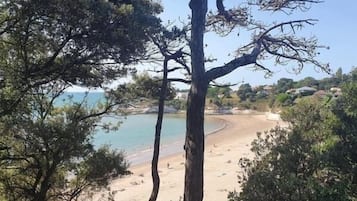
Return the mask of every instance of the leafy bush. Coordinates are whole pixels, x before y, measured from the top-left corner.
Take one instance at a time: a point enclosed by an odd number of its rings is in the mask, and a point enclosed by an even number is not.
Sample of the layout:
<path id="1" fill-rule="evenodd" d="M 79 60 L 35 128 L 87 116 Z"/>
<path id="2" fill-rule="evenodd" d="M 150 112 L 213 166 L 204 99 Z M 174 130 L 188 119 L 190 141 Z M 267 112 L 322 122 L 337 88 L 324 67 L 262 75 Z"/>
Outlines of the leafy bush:
<path id="1" fill-rule="evenodd" d="M 355 106 L 357 101 L 357 84 L 353 83 L 344 88 L 344 95 L 335 102 L 322 102 L 317 99 L 303 99 L 296 105 L 283 113 L 282 118 L 291 124 L 288 129 L 277 127 L 263 134 L 258 132 L 258 138 L 252 142 L 252 150 L 255 154 L 255 159 L 242 158 L 239 163 L 244 173 L 239 178 L 239 182 L 243 184 L 241 193 L 234 191 L 229 193 L 228 201 L 274 201 L 278 200 L 301 201 L 331 201 L 340 200 L 353 201 L 357 200 L 357 154 L 357 111 Z"/>

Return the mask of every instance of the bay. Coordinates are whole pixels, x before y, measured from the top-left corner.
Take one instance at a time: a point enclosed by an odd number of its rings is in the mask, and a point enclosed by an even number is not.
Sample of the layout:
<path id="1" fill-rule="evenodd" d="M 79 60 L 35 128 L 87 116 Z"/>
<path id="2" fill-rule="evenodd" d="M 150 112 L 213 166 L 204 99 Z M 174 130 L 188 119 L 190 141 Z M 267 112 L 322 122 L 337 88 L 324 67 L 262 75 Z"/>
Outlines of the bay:
<path id="1" fill-rule="evenodd" d="M 122 119 L 122 123 L 117 131 L 106 133 L 102 131 L 98 130 L 94 137 L 93 143 L 97 146 L 108 144 L 111 145 L 111 148 L 120 149 L 124 150 L 128 153 L 140 152 L 144 150 L 151 149 L 154 141 L 155 127 L 157 115 L 155 114 L 140 114 L 138 115 L 130 115 Z M 185 119 L 183 114 L 165 114 L 164 117 L 162 130 L 161 139 L 162 144 L 168 144 L 184 140 L 185 128 Z M 206 118 L 205 129 L 208 134 L 222 127 L 222 122 L 218 120 L 210 118 Z"/>
<path id="2" fill-rule="evenodd" d="M 147 150 L 151 150 L 154 142 L 155 127 L 157 116 L 157 114 L 138 114 L 136 115 L 131 115 L 113 118 L 114 117 L 105 117 L 101 120 L 104 122 L 113 122 L 120 121 L 121 123 L 119 129 L 115 131 L 106 132 L 98 128 L 93 137 L 93 143 L 96 148 L 104 145 L 108 145 L 112 148 L 125 151 L 129 155 L 145 152 Z M 185 114 L 165 114 L 164 117 L 161 138 L 161 144 L 165 146 L 170 146 L 170 144 L 175 144 L 182 149 L 185 131 Z M 84 98 L 86 103 L 92 108 L 98 101 L 102 101 L 104 97 L 104 93 L 100 92 L 92 92 L 88 93 L 80 92 L 66 92 L 60 97 L 56 104 L 59 105 L 68 104 L 71 102 L 82 102 Z M 223 122 L 219 120 L 211 118 L 205 118 L 205 129 L 206 133 L 210 133 L 223 127 Z M 176 144 L 180 141 L 180 145 Z"/>

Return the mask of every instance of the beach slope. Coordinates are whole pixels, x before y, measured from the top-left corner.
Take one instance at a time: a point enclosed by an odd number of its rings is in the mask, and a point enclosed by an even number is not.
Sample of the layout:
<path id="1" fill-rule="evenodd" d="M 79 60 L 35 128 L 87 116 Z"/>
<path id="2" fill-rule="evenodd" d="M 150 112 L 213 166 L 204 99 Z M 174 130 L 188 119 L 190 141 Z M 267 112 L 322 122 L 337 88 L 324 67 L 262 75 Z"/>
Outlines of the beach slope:
<path id="1" fill-rule="evenodd" d="M 224 128 L 206 137 L 205 166 L 205 172 L 204 201 L 222 201 L 227 200 L 227 196 L 228 192 L 239 188 L 237 176 L 240 172 L 238 162 L 241 157 L 253 157 L 249 146 L 256 136 L 256 132 L 262 132 L 275 126 L 280 122 L 267 120 L 265 115 L 216 115 L 211 117 L 222 119 L 226 124 Z M 116 180 L 111 183 L 110 189 L 115 192 L 115 200 L 120 201 L 147 201 L 150 195 L 152 186 L 151 176 L 150 163 L 138 165 L 129 168 L 134 174 Z M 182 152 L 177 154 L 160 159 L 159 170 L 161 179 L 161 183 L 158 201 L 177 201 L 182 200 L 184 180 L 184 153 L 182 149 Z"/>

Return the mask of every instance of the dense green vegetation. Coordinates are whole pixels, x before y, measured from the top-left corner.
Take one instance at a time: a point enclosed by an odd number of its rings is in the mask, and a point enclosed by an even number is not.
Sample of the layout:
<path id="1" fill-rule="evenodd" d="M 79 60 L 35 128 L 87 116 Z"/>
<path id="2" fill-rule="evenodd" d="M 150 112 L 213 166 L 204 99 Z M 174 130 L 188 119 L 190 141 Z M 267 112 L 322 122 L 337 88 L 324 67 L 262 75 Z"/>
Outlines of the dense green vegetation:
<path id="1" fill-rule="evenodd" d="M 270 85 L 255 86 L 253 87 L 248 83 L 240 85 L 237 91 L 233 91 L 228 87 L 212 87 L 208 88 L 207 99 L 208 106 L 225 107 L 231 108 L 236 107 L 240 109 L 251 109 L 261 111 L 269 111 L 267 110 L 279 111 L 285 107 L 289 107 L 293 105 L 301 99 L 313 95 L 316 91 L 322 90 L 321 94 L 315 95 L 321 98 L 330 98 L 337 95 L 341 92 L 335 91 L 342 87 L 344 83 L 352 81 L 353 77 L 356 74 L 357 70 L 353 69 L 350 73 L 343 74 L 341 69 L 337 69 L 336 73 L 320 80 L 317 80 L 311 77 L 307 77 L 301 80 L 295 81 L 293 79 L 285 78 L 280 78 L 276 84 Z M 294 89 L 302 88 L 300 87 L 310 87 L 316 90 L 314 91 L 295 93 Z"/>
<path id="2" fill-rule="evenodd" d="M 241 193 L 231 192 L 227 198 L 231 201 L 269 201 L 282 200 L 286 201 L 321 200 L 349 200 L 353 201 L 357 200 L 357 109 L 357 81 L 354 70 L 342 84 L 342 95 L 336 99 L 319 99 L 315 97 L 306 98 L 289 108 L 282 114 L 282 118 L 290 124 L 288 129 L 277 127 L 268 132 L 258 134 L 258 139 L 253 142 L 252 150 L 255 154 L 255 159 L 244 158 L 240 160 L 240 165 L 244 172 L 243 176 L 239 176 L 239 182 L 243 184 Z"/>
<path id="3" fill-rule="evenodd" d="M 65 104 L 61 102 L 63 91 L 70 86 L 77 85 L 88 87 L 101 87 L 105 84 L 127 74 L 130 69 L 127 65 L 136 63 L 146 56 L 146 48 L 150 40 L 147 33 L 155 33 L 161 21 L 155 16 L 161 11 L 161 6 L 146 0 L 124 1 L 98 1 L 84 0 L 80 1 L 64 0 L 29 1 L 13 0 L 0 3 L 0 148 L 0 199 L 8 201 L 22 201 L 77 200 L 79 196 L 91 196 L 92 190 L 98 190 L 105 187 L 112 178 L 127 174 L 127 164 L 122 153 L 105 147 L 94 149 L 91 141 L 96 128 L 115 129 L 115 125 L 104 124 L 100 121 L 103 114 L 118 114 L 118 107 L 127 104 L 127 99 L 121 94 L 115 94 L 96 106 L 88 107 L 85 99 L 75 103 L 69 98 Z"/>

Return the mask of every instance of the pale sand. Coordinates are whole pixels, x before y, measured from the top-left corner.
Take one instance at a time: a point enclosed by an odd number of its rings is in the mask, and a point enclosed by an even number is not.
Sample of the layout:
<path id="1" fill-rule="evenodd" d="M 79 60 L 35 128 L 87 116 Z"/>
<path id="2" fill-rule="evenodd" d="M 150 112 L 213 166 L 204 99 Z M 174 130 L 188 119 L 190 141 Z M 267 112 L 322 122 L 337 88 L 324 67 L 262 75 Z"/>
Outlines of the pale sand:
<path id="1" fill-rule="evenodd" d="M 217 132 L 206 137 L 205 165 L 204 172 L 205 176 L 204 197 L 205 201 L 226 201 L 228 192 L 239 188 L 237 176 L 240 172 L 238 162 L 241 157 L 252 157 L 253 155 L 250 150 L 250 145 L 256 136 L 257 131 L 265 131 L 275 126 L 280 122 L 267 120 L 265 115 L 216 115 L 212 117 L 223 119 L 226 123 L 225 128 Z M 115 196 L 115 201 L 147 201 L 150 195 L 152 186 L 150 163 L 138 165 L 129 168 L 134 174 L 113 181 L 110 187 L 112 191 L 116 191 Z M 184 181 L 184 153 L 182 153 L 160 159 L 159 167 L 161 182 L 158 201 L 177 201 L 182 200 Z"/>

